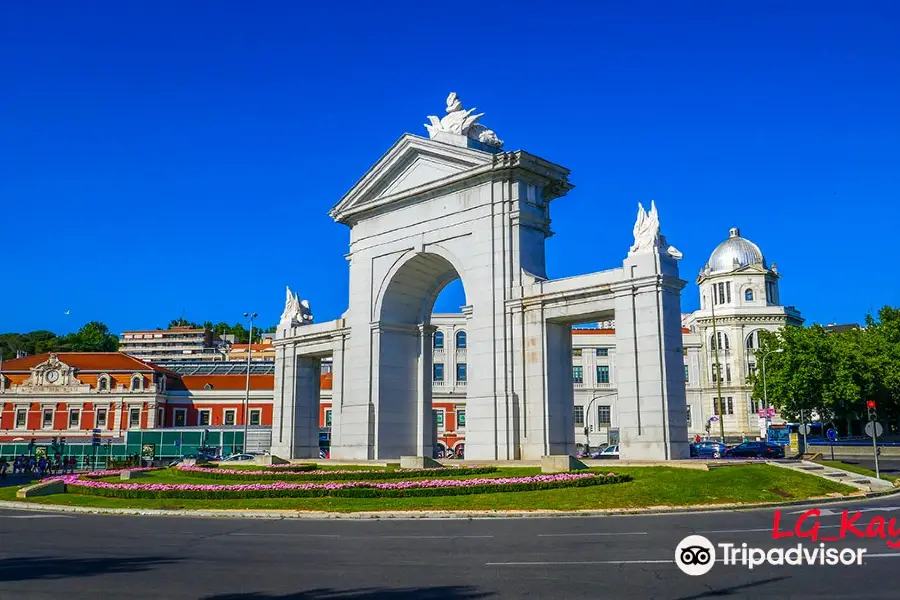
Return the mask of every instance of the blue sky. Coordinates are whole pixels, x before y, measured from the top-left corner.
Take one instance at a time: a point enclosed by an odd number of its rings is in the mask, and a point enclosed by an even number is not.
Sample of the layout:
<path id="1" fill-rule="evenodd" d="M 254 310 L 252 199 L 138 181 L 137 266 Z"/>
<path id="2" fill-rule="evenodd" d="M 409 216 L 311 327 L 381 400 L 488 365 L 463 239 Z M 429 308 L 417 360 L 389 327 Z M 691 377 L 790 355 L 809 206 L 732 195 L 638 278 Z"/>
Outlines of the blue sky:
<path id="1" fill-rule="evenodd" d="M 896 2 L 683 2 L 425 3 L 177 2 L 5 2 L 0 10 L 0 189 L 3 291 L 0 295 L 0 331 L 49 329 L 63 334 L 97 318 L 116 330 L 162 326 L 172 317 L 232 322 L 251 309 L 267 324 L 278 321 L 286 283 L 311 301 L 317 320 L 336 318 L 347 306 L 347 228 L 331 221 L 326 212 L 405 131 L 423 135 L 426 114 L 441 114 L 448 91 L 456 91 L 506 143 L 506 149 L 523 149 L 571 169 L 575 190 L 552 205 L 554 236 L 547 242 L 549 276 L 559 277 L 616 267 L 628 250 L 637 201 L 657 200 L 664 235 L 683 252 L 684 311 L 697 308 L 696 273 L 733 225 L 780 266 L 782 300 L 799 308 L 810 322 L 860 321 L 866 312 L 887 303 L 900 305 L 897 234 L 900 187 L 900 11 Z M 461 303 L 458 284 L 440 297 L 438 310 Z"/>

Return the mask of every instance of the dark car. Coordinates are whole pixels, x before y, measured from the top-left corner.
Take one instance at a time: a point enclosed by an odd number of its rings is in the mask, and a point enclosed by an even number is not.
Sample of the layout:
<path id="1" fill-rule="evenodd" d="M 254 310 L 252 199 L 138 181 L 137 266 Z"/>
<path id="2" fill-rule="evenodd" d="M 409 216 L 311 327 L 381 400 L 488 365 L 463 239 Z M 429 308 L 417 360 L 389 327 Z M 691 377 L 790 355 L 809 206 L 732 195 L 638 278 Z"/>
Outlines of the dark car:
<path id="1" fill-rule="evenodd" d="M 765 458 L 769 459 L 784 458 L 785 455 L 783 447 L 777 444 L 765 442 L 746 442 L 725 451 L 725 456 L 732 458 Z"/>
<path id="2" fill-rule="evenodd" d="M 720 458 L 725 455 L 726 450 L 726 446 L 724 443 L 712 441 L 703 441 L 701 442 L 692 443 L 690 447 L 690 456 L 693 458 Z"/>

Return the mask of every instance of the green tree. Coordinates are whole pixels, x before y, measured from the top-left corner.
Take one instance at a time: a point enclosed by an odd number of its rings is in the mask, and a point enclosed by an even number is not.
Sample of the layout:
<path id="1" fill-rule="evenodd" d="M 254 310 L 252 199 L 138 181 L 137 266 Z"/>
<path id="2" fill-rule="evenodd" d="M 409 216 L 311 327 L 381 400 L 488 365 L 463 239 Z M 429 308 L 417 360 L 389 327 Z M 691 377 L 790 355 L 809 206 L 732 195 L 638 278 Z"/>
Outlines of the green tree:
<path id="1" fill-rule="evenodd" d="M 66 343 L 73 352 L 113 352 L 118 350 L 118 336 L 109 332 L 108 328 L 105 324 L 96 321 L 92 321 L 83 326 L 79 331 L 66 337 Z"/>

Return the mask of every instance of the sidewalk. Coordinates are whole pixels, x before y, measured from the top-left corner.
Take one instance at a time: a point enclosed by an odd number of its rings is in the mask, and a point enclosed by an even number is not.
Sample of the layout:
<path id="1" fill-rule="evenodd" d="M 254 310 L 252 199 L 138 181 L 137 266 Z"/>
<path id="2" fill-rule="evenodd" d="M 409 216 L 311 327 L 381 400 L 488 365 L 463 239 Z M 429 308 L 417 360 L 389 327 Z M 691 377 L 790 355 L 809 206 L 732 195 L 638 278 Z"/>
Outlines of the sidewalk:
<path id="1" fill-rule="evenodd" d="M 845 470 L 819 464 L 814 462 L 804 460 L 787 462 L 769 461 L 769 464 L 821 477 L 830 481 L 851 486 L 867 492 L 877 492 L 894 490 L 894 484 L 890 481 L 862 475 Z"/>

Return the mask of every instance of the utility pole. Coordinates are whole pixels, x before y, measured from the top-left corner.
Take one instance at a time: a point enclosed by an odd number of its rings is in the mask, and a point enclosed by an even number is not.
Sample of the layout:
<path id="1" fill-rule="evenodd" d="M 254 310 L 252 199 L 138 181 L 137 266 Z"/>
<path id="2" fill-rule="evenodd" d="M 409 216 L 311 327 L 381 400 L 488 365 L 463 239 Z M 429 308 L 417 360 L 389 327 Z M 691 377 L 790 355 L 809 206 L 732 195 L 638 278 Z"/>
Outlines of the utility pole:
<path id="1" fill-rule="evenodd" d="M 717 334 L 715 315 L 715 305 L 716 285 L 714 282 L 711 286 L 712 292 L 711 305 L 711 310 L 713 331 L 714 367 L 714 373 L 716 378 L 718 398 L 717 398 L 721 438 L 721 442 L 725 444 L 724 413 L 724 401 L 722 396 L 721 373 L 719 358 L 719 342 Z"/>

